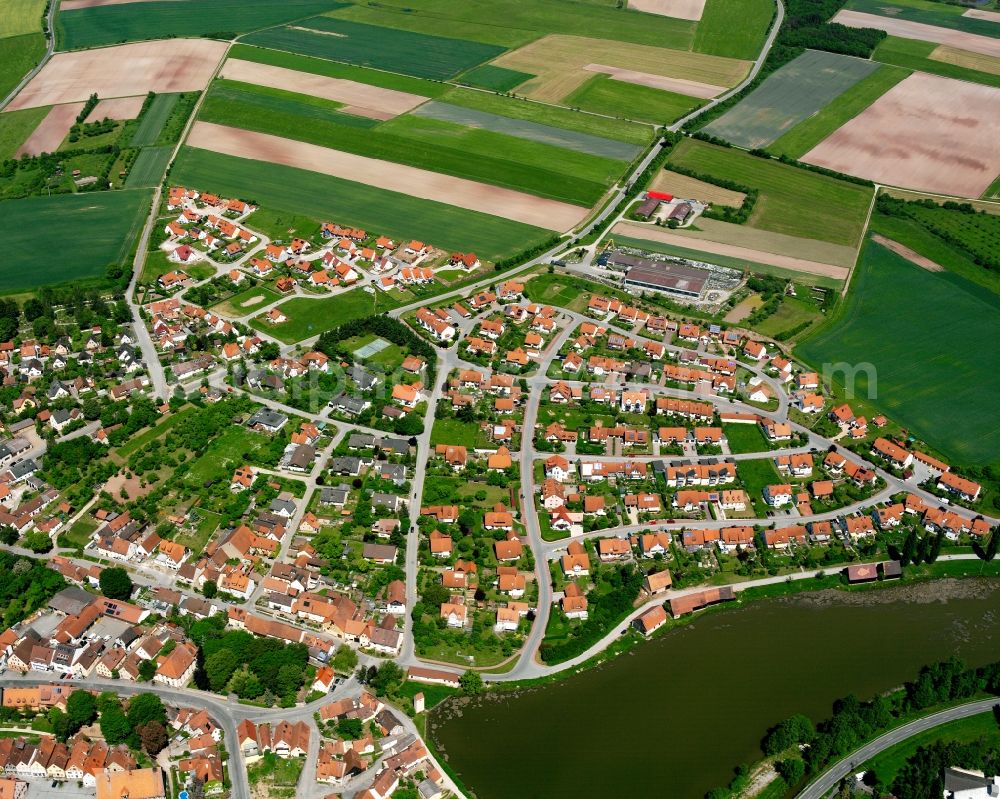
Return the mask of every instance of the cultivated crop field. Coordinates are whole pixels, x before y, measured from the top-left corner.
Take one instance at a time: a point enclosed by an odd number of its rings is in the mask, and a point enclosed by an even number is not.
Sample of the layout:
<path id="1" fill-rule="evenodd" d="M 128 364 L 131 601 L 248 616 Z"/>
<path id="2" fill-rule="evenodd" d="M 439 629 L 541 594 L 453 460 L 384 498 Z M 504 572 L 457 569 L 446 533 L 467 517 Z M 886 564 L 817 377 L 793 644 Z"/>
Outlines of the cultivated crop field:
<path id="1" fill-rule="evenodd" d="M 251 199 L 265 207 L 305 216 L 311 219 L 361 227 L 399 239 L 418 239 L 449 250 L 464 251 L 472 250 L 485 260 L 495 261 L 546 240 L 552 235 L 545 230 L 444 204 L 424 200 L 314 172 L 234 157 L 184 146 L 172 168 L 171 180 L 205 190 Z"/>
<path id="2" fill-rule="evenodd" d="M 43 106 L 41 107 L 4 113 L 0 114 L 0 160 L 14 157 L 16 152 L 48 114 L 50 107 Z"/>
<path id="3" fill-rule="evenodd" d="M 9 92 L 13 90 L 26 74 L 41 60 L 46 48 L 44 34 L 38 32 L 0 38 L 0 97 L 6 97 Z"/>
<path id="4" fill-rule="evenodd" d="M 731 109 L 704 128 L 705 132 L 747 149 L 762 148 L 772 143 L 799 123 L 815 115 L 836 98 L 878 69 L 878 65 L 866 60 L 819 51 L 808 50 L 767 77 L 762 84 Z"/>
<path id="5" fill-rule="evenodd" d="M 857 381 L 856 394 L 913 431 L 958 464 L 983 464 L 995 461 L 1000 448 L 1000 428 L 995 423 L 995 398 L 1000 386 L 1000 350 L 994 347 L 977 348 L 973 357 L 969 351 L 970 343 L 989 340 L 995 331 L 997 303 L 976 286 L 953 274 L 929 272 L 871 241 L 865 245 L 849 295 L 829 322 L 795 348 L 798 355 L 817 368 L 826 363 L 872 364 L 877 371 L 877 385 L 870 385 L 863 372 Z"/>
<path id="6" fill-rule="evenodd" d="M 703 105 L 703 101 L 677 92 L 663 91 L 645 86 L 621 81 L 602 74 L 590 79 L 564 99 L 566 105 L 601 114 L 609 114 L 656 124 L 668 124 L 684 116 L 691 111 Z"/>
<path id="7" fill-rule="evenodd" d="M 425 78 L 445 80 L 500 54 L 504 48 L 486 44 L 418 33 L 320 16 L 300 21 L 294 25 L 262 31 L 246 37 L 244 41 L 249 44 L 325 58 Z"/>
<path id="8" fill-rule="evenodd" d="M 970 81 L 1000 88 L 1000 59 L 918 40 L 901 38 L 889 35 L 876 49 L 872 57 L 883 63 L 957 79 Z M 948 52 L 961 53 L 962 57 L 949 59 Z"/>
<path id="9" fill-rule="evenodd" d="M 979 197 L 1000 173 L 1000 149 L 996 145 L 996 132 L 1000 126 L 1000 89 L 915 73 L 891 89 L 872 105 L 806 154 L 803 161 L 889 185 L 966 197 Z"/>
<path id="10" fill-rule="evenodd" d="M 759 190 L 760 197 L 748 222 L 748 226 L 784 234 L 856 247 L 862 234 L 868 207 L 873 193 L 871 188 L 857 185 L 693 139 L 685 139 L 671 153 L 666 165 L 676 164 L 711 178 L 728 179 Z"/>
<path id="11" fill-rule="evenodd" d="M 0 284 L 5 292 L 30 290 L 40 286 L 103 278 L 108 264 L 123 262 L 130 252 L 134 240 L 141 228 L 151 200 L 151 192 L 147 190 L 56 195 L 0 202 L 0 236 L 13 252 L 28 253 L 56 229 L 64 240 L 72 243 L 72 258 L 51 257 L 37 260 L 30 269 L 24 269 L 24 262 L 18 259 L 10 259 L 0 263 Z"/>
<path id="12" fill-rule="evenodd" d="M 159 185 L 165 171 L 174 147 L 166 145 L 158 147 L 145 147 L 140 151 L 127 175 L 125 184 L 127 188 L 144 187 L 153 187 Z"/>
<path id="13" fill-rule="evenodd" d="M 669 193 L 676 197 L 688 199 L 693 199 L 718 205 L 723 205 L 733 207 L 739 207 L 745 199 L 745 194 L 664 169 L 659 171 L 648 188 L 654 191 Z"/>
<path id="14" fill-rule="evenodd" d="M 997 23 L 965 14 L 966 7 L 924 0 L 849 0 L 846 7 L 851 10 L 879 16 L 947 28 L 993 38 L 1000 38 Z"/>
<path id="15" fill-rule="evenodd" d="M 502 92 L 510 91 L 534 76 L 530 74 L 493 65 L 487 64 L 468 71 L 461 76 L 460 83 L 474 87 L 488 89 L 493 91 Z"/>
<path id="16" fill-rule="evenodd" d="M 993 56 L 1000 56 L 1000 40 L 987 35 L 972 33 L 950 27 L 941 27 L 908 20 L 903 18 L 882 16 L 864 12 L 843 9 L 837 13 L 833 21 L 849 27 L 878 29 L 895 36 L 952 46 L 962 50 Z M 980 23 L 989 26 L 994 23 Z"/>
<path id="17" fill-rule="evenodd" d="M 132 41 L 173 37 L 191 37 L 220 34 L 225 38 L 320 13 L 343 5 L 335 0 L 283 0 L 279 4 L 266 0 L 155 0 L 151 2 L 139 2 L 65 10 L 61 10 L 56 19 L 57 44 L 60 50 L 71 50 Z"/>

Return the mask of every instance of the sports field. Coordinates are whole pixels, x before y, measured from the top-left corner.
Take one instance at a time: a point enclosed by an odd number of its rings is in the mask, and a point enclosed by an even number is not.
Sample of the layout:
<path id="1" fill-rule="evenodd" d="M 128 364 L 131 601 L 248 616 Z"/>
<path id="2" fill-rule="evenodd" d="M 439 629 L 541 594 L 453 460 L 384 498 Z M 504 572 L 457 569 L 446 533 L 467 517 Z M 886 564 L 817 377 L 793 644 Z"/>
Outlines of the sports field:
<path id="1" fill-rule="evenodd" d="M 319 16 L 299 21 L 294 25 L 262 31 L 245 37 L 246 43 L 396 72 L 417 77 L 445 80 L 499 55 L 504 48 L 482 43 L 422 34 L 393 28 Z"/>
<path id="2" fill-rule="evenodd" d="M 409 115 L 382 122 L 342 113 L 339 105 L 317 98 L 231 82 L 216 82 L 200 111 L 199 120 L 302 141 L 352 154 L 383 160 L 576 204 L 592 205 L 624 170 L 624 163 L 488 130 L 435 119 Z"/>
<path id="3" fill-rule="evenodd" d="M 61 240 L 72 243 L 72 258 L 49 257 L 40 259 L 34 256 L 12 257 L 0 262 L 0 284 L 4 291 L 29 290 L 39 286 L 103 278 L 107 265 L 121 262 L 129 255 L 135 237 L 140 231 L 151 201 L 151 192 L 146 190 L 69 194 L 4 201 L 0 203 L 0 236 L 13 253 L 31 253 L 37 250 L 38 242 L 51 237 L 53 231 L 58 230 Z M 29 261 L 32 268 L 24 268 Z"/>
<path id="4" fill-rule="evenodd" d="M 829 322 L 795 348 L 797 355 L 819 370 L 825 364 L 872 365 L 875 378 L 871 382 L 862 368 L 854 387 L 858 398 L 881 410 L 938 449 L 957 466 L 995 462 L 1000 448 L 1000 429 L 995 422 L 995 398 L 1000 390 L 1000 349 L 974 347 L 974 342 L 991 340 L 995 335 L 1000 299 L 950 272 L 937 273 L 922 269 L 880 245 L 870 242 L 865 245 L 849 294 Z"/>
<path id="5" fill-rule="evenodd" d="M 56 18 L 57 47 L 61 50 L 71 50 L 125 42 L 162 38 L 215 35 L 228 40 L 235 35 L 276 25 L 333 9 L 343 5 L 335 0 L 284 0 L 279 3 L 263 0 L 158 0 L 60 11 Z"/>
<path id="6" fill-rule="evenodd" d="M 856 247 L 860 240 L 873 191 L 870 187 L 853 184 L 745 153 L 693 139 L 684 139 L 672 152 L 666 164 L 675 164 L 711 178 L 728 179 L 759 190 L 760 196 L 747 224 L 751 227 L 783 234 Z"/>
<path id="7" fill-rule="evenodd" d="M 47 106 L 10 112 L 0 114 L 0 160 L 13 158 L 18 149 L 28 138 L 50 111 L 51 107 Z"/>
<path id="8" fill-rule="evenodd" d="M 261 318 L 250 320 L 252 326 L 286 343 L 291 343 L 316 336 L 328 330 L 353 320 L 389 311 L 399 306 L 383 292 L 367 293 L 360 287 L 334 297 L 318 299 L 295 297 L 277 307 L 289 318 L 285 323 L 273 324 Z"/>
<path id="9" fill-rule="evenodd" d="M 253 199 L 264 206 L 306 216 L 317 221 L 330 221 L 364 228 L 399 239 L 419 239 L 448 250 L 475 251 L 482 259 L 494 261 L 546 240 L 552 235 L 546 230 L 439 203 L 423 200 L 314 172 L 239 158 L 183 146 L 172 169 L 171 180 L 223 194 Z"/>
<path id="10" fill-rule="evenodd" d="M 158 147 L 146 147 L 141 150 L 127 175 L 125 184 L 127 188 L 146 187 L 153 187 L 159 185 L 162 179 L 174 147 L 167 145 Z"/>
<path id="11" fill-rule="evenodd" d="M 886 92 L 910 74 L 907 70 L 883 64 L 866 77 L 856 83 L 815 114 L 797 124 L 768 146 L 768 151 L 778 155 L 786 155 L 792 158 L 799 158 L 844 124 L 865 110 Z"/>
<path id="12" fill-rule="evenodd" d="M 731 109 L 705 127 L 705 132 L 747 149 L 762 148 L 772 143 L 799 123 L 815 115 L 836 98 L 878 69 L 878 65 L 866 60 L 819 51 L 807 50 L 792 61 L 786 64 L 767 77 L 763 83 Z"/>
<path id="13" fill-rule="evenodd" d="M 946 77 L 975 82 L 994 87 L 1000 87 L 1000 75 L 983 68 L 983 55 L 972 53 L 973 60 L 963 59 L 963 63 L 954 63 L 934 56 L 943 48 L 935 43 L 889 36 L 876 49 L 872 57 L 878 61 L 912 70 L 917 70 Z M 991 65 L 995 62 L 991 60 L 984 63 Z M 980 64 L 978 68 L 972 64 Z"/>

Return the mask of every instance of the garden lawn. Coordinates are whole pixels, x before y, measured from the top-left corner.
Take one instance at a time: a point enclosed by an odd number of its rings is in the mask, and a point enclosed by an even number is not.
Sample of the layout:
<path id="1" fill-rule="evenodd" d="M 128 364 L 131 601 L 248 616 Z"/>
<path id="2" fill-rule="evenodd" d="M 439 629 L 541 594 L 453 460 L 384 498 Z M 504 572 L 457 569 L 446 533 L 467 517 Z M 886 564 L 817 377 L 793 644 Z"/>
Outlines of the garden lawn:
<path id="1" fill-rule="evenodd" d="M 59 50 L 71 50 L 119 43 L 163 38 L 208 36 L 230 40 L 236 35 L 296 20 L 342 6 L 334 0 L 284 0 L 277 4 L 269 0 L 187 0 L 183 3 L 171 0 L 111 5 L 61 11 L 56 18 L 57 45 Z"/>
<path id="2" fill-rule="evenodd" d="M 197 485 L 201 485 L 209 481 L 230 480 L 235 469 L 246 461 L 243 453 L 254 453 L 268 448 L 272 442 L 268 436 L 251 431 L 241 426 L 234 426 L 227 429 L 209 445 L 206 451 L 194 462 L 184 478 L 187 482 Z"/>
<path id="3" fill-rule="evenodd" d="M 220 524 L 221 516 L 217 513 L 200 508 L 194 508 L 192 512 L 197 513 L 200 518 L 192 534 L 178 534 L 171 540 L 191 550 L 193 556 L 197 556 L 203 552 L 212 535 Z"/>
<path id="4" fill-rule="evenodd" d="M 0 263 L 0 285 L 3 291 L 23 290 L 69 282 L 103 280 L 108 264 L 122 264 L 130 253 L 150 206 L 151 194 L 149 190 L 68 194 L 12 200 L 0 202 L 0 238 L 14 255 Z M 71 257 L 34 258 L 27 255 L 36 249 L 38 242 L 51 237 L 57 229 L 61 241 L 72 242 Z"/>
<path id="5" fill-rule="evenodd" d="M 872 188 L 844 181 L 739 151 L 688 138 L 675 147 L 666 164 L 685 167 L 709 178 L 727 179 L 759 190 L 759 198 L 747 224 L 764 230 L 855 247 L 860 241 L 873 192 Z"/>
<path id="6" fill-rule="evenodd" d="M 596 75 L 565 98 L 564 104 L 601 114 L 638 120 L 658 124 L 668 124 L 701 106 L 705 101 L 696 98 L 613 79 L 606 75 Z"/>
<path id="7" fill-rule="evenodd" d="M 858 374 L 853 393 L 941 451 L 956 467 L 994 463 L 1000 448 L 1000 429 L 995 422 L 995 398 L 1000 390 L 1000 349 L 976 346 L 975 342 L 992 341 L 996 336 L 1000 297 L 952 272 L 929 272 L 870 241 L 863 250 L 850 293 L 827 323 L 796 347 L 795 354 L 819 369 L 824 364 L 855 364 L 872 366 L 871 378 L 863 371 Z M 845 391 L 845 377 L 842 371 L 835 376 L 835 388 Z"/>
<path id="8" fill-rule="evenodd" d="M 114 454 L 123 459 L 127 459 L 135 452 L 154 440 L 159 439 L 184 418 L 192 414 L 196 409 L 192 407 L 187 407 L 172 414 L 154 427 L 148 429 L 139 434 L 134 436 L 117 449 Z"/>
<path id="9" fill-rule="evenodd" d="M 444 444 L 464 446 L 470 451 L 478 446 L 482 446 L 485 435 L 480 429 L 479 422 L 463 422 L 456 418 L 440 419 L 434 421 L 430 442 L 432 446 L 442 443 Z"/>
<path id="10" fill-rule="evenodd" d="M 0 114 L 0 160 L 13 158 L 16 152 L 51 109 L 51 105 L 42 107 L 25 109 Z"/>
<path id="11" fill-rule="evenodd" d="M 387 312 L 398 305 L 379 291 L 373 296 L 359 287 L 336 296 L 323 298 L 294 297 L 277 307 L 288 317 L 288 321 L 274 325 L 260 317 L 251 320 L 250 325 L 286 343 L 292 343 L 316 336 L 328 330 L 353 320 Z"/>
<path id="12" fill-rule="evenodd" d="M 262 205 L 314 219 L 359 227 L 400 240 L 419 239 L 447 250 L 476 252 L 483 260 L 495 261 L 551 239 L 552 233 L 543 229 L 436 202 L 419 199 L 374 187 L 303 170 L 183 147 L 171 170 L 171 180 L 198 186 L 204 190 L 251 199 Z"/>
<path id="13" fill-rule="evenodd" d="M 1000 75 L 967 68 L 930 58 L 930 54 L 940 46 L 935 43 L 889 36 L 878 46 L 872 56 L 874 60 L 912 70 L 917 70 L 946 77 L 974 82 L 1000 88 Z"/>
<path id="14" fill-rule="evenodd" d="M 768 485 L 781 484 L 788 481 L 779 475 L 770 458 L 743 460 L 737 461 L 737 475 L 744 488 L 758 510 L 764 506 L 762 496 L 763 488 Z"/>
<path id="15" fill-rule="evenodd" d="M 768 443 L 757 424 L 726 424 L 724 428 L 724 433 L 727 439 L 730 451 L 734 454 L 761 452 L 767 452 L 769 448 Z"/>
<path id="16" fill-rule="evenodd" d="M 302 20 L 293 27 L 273 28 L 244 38 L 246 43 L 315 56 L 425 78 L 444 80 L 495 57 L 503 52 L 503 48 L 488 44 L 413 32 L 321 16 Z"/>

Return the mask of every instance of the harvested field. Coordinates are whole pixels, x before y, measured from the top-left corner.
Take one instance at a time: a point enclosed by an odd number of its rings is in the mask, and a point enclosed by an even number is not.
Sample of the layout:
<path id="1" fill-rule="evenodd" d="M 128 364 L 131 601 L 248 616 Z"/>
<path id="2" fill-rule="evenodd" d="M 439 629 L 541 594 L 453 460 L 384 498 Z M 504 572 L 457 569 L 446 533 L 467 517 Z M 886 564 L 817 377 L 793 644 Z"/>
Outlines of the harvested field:
<path id="1" fill-rule="evenodd" d="M 145 96 L 138 95 L 131 97 L 124 97 L 104 100 L 100 100 L 85 120 L 85 122 L 99 121 L 107 118 L 117 120 L 129 120 L 137 118 L 145 101 Z"/>
<path id="2" fill-rule="evenodd" d="M 846 91 L 879 68 L 877 62 L 819 51 L 807 50 L 768 76 L 760 86 L 723 115 L 706 126 L 705 132 L 747 149 L 762 148 L 771 144 L 796 125 L 813 116 Z"/>
<path id="3" fill-rule="evenodd" d="M 153 91 L 158 93 L 200 90 L 206 86 L 227 48 L 226 43 L 200 39 L 160 41 L 130 44 L 80 52 L 55 54 L 8 106 L 10 110 L 71 102 L 84 101 L 95 91 L 99 97 L 129 97 Z"/>
<path id="4" fill-rule="evenodd" d="M 778 254 L 745 246 L 723 243 L 680 233 L 655 226 L 621 222 L 614 226 L 613 235 L 620 235 L 694 249 L 710 254 L 714 254 L 766 264 L 796 272 L 827 277 L 842 281 L 847 279 L 851 268 L 803 259 L 799 257 Z M 803 241 L 804 246 L 811 243 Z"/>
<path id="5" fill-rule="evenodd" d="M 705 0 L 629 0 L 627 9 L 658 15 L 693 21 L 701 20 L 705 5 Z"/>
<path id="6" fill-rule="evenodd" d="M 914 264 L 932 272 L 941 272 L 945 271 L 943 267 L 930 259 L 918 253 L 909 247 L 879 234 L 872 233 L 871 237 L 873 241 L 889 249 Z"/>
<path id="7" fill-rule="evenodd" d="M 846 124 L 804 156 L 806 162 L 891 185 L 965 197 L 979 197 L 1000 172 L 1000 149 L 996 145 L 996 132 L 1000 123 L 1000 89 L 923 74 L 915 73 L 898 84 L 862 113 Z"/>
<path id="8" fill-rule="evenodd" d="M 935 61 L 977 71 L 985 72 L 995 75 L 1000 75 L 1000 57 L 981 54 L 959 49 L 946 45 L 937 46 L 930 54 L 929 58 Z"/>
<path id="9" fill-rule="evenodd" d="M 745 198 L 745 194 L 668 170 L 663 170 L 656 175 L 649 187 L 651 190 L 669 193 L 677 197 L 688 199 L 695 199 L 705 202 L 733 207 L 739 207 Z"/>
<path id="10" fill-rule="evenodd" d="M 36 156 L 46 152 L 51 153 L 55 152 L 68 134 L 78 115 L 84 107 L 84 102 L 54 106 L 31 134 L 18 149 L 14 157 L 18 158 L 24 155 Z"/>
<path id="11" fill-rule="evenodd" d="M 353 81 L 327 77 L 259 63 L 229 58 L 224 65 L 219 77 L 317 97 L 346 104 L 353 114 L 380 119 L 387 119 L 408 112 L 425 101 L 425 97 L 359 83 Z"/>
<path id="12" fill-rule="evenodd" d="M 709 99 L 726 91 L 726 87 L 712 85 L 684 79 L 667 77 L 616 67 L 592 63 L 582 67 L 585 71 L 608 75 L 615 80 L 664 91 L 673 92 L 703 99 Z"/>
<path id="13" fill-rule="evenodd" d="M 329 175 L 425 199 L 443 203 L 557 231 L 569 230 L 583 217 L 585 210 L 576 206 L 532 196 L 519 192 L 434 173 L 416 168 L 351 154 L 319 146 L 268 135 L 198 121 L 192 129 L 187 142 L 190 146 L 239 157 L 279 164 Z"/>
<path id="14" fill-rule="evenodd" d="M 553 33 L 496 59 L 491 63 L 507 68 L 532 74 L 536 76 L 522 85 L 518 93 L 541 101 L 558 102 L 582 85 L 590 76 L 586 68 L 589 64 L 599 64 L 621 69 L 715 86 L 729 87 L 735 85 L 747 74 L 750 65 L 748 61 L 654 47 Z"/>
<path id="15" fill-rule="evenodd" d="M 864 28 L 873 28 L 885 31 L 891 36 L 925 41 L 948 45 L 959 49 L 996 57 L 1000 57 L 1000 40 L 977 34 L 903 19 L 899 19 L 845 9 L 838 12 L 832 21 L 849 27 Z"/>
<path id="16" fill-rule="evenodd" d="M 432 101 L 426 103 L 414 111 L 412 115 L 495 132 L 592 155 L 620 160 L 630 160 L 641 152 L 641 147 L 623 142 L 534 122 L 512 118 L 438 101 Z"/>
<path id="17" fill-rule="evenodd" d="M 1000 23 L 1000 12 L 991 11 L 980 9 L 972 9 L 970 8 L 964 12 L 962 16 L 970 18 L 993 22 Z"/>

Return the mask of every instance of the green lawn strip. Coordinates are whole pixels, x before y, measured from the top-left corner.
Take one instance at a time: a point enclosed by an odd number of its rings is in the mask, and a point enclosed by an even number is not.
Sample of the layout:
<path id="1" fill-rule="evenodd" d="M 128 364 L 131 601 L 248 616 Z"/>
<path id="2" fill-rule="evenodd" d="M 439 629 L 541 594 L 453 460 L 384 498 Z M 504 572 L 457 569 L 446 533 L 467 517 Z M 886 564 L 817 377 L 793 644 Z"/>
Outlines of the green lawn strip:
<path id="1" fill-rule="evenodd" d="M 511 90 L 533 77 L 530 73 L 521 72 L 490 64 L 486 64 L 475 68 L 461 75 L 455 82 L 499 92 L 506 92 Z"/>
<path id="2" fill-rule="evenodd" d="M 656 253 L 669 254 L 759 274 L 772 275 L 792 279 L 825 288 L 839 289 L 843 282 L 834 278 L 804 273 L 738 258 L 707 253 L 690 248 L 679 247 L 663 243 L 615 235 L 613 240 L 618 244 L 623 244 Z"/>
<path id="3" fill-rule="evenodd" d="M 707 0 L 697 26 L 692 49 L 696 52 L 742 59 L 755 59 L 759 53 L 774 14 L 774 5 L 767 0 L 750 0 L 746 2 L 734 3 L 729 0 Z"/>
<path id="4" fill-rule="evenodd" d="M 245 37 L 247 43 L 336 60 L 422 78 L 445 80 L 499 55 L 503 48 L 487 44 L 413 32 L 322 16 L 300 20 L 295 27 L 272 28 Z"/>
<path id="5" fill-rule="evenodd" d="M 596 201 L 621 170 L 621 164 L 508 136 L 418 117 L 400 117 L 372 128 L 368 119 L 364 128 L 344 123 L 342 114 L 305 104 L 296 106 L 290 101 L 280 103 L 291 108 L 275 107 L 275 98 L 228 86 L 215 86 L 199 112 L 200 120 L 281 136 L 376 159 L 394 162 L 573 203 L 588 205 Z M 601 183 L 589 178 L 593 172 L 602 175 Z M 583 174 L 578 177 L 570 167 Z"/>
<path id="6" fill-rule="evenodd" d="M 38 32 L 0 38 L 0 98 L 4 97 L 17 86 L 24 76 L 38 64 L 45 52 L 46 47 L 44 34 Z"/>
<path id="7" fill-rule="evenodd" d="M 13 159 L 17 150 L 27 139 L 50 110 L 51 106 L 42 107 L 11 111 L 0 114 L 0 160 Z"/>
<path id="8" fill-rule="evenodd" d="M 1000 352 L 995 348 L 978 349 L 974 358 L 969 356 L 969 343 L 990 338 L 1000 298 L 954 273 L 933 273 L 870 241 L 864 247 L 848 297 L 840 303 L 826 323 L 795 347 L 795 354 L 818 369 L 824 364 L 861 364 L 851 394 L 861 397 L 943 453 L 955 466 L 993 463 L 1000 451 L 1000 430 L 992 419 L 993 398 L 1000 389 Z M 849 378 L 840 370 L 833 375 L 834 390 L 842 395 Z"/>
<path id="9" fill-rule="evenodd" d="M 134 147 L 140 147 L 152 145 L 156 142 L 163 128 L 180 98 L 180 93 L 158 94 L 152 101 L 142 116 L 131 137 L 130 145 Z"/>
<path id="10" fill-rule="evenodd" d="M 796 125 L 766 148 L 769 152 L 798 159 L 851 119 L 858 115 L 911 73 L 907 70 L 883 64 L 875 72 L 856 83 L 815 114 Z"/>
<path id="11" fill-rule="evenodd" d="M 110 5 L 60 11 L 56 19 L 57 44 L 59 50 L 71 50 L 134 41 L 162 38 L 208 36 L 230 39 L 236 35 L 307 17 L 342 6 L 334 0 L 284 0 L 280 4 L 267 0 L 190 0 L 180 3 L 169 0 L 136 4 Z"/>
<path id="12" fill-rule="evenodd" d="M 1000 76 L 947 63 L 928 57 L 939 45 L 935 43 L 889 36 L 878 46 L 872 56 L 874 60 L 912 70 L 916 70 L 945 77 L 974 82 L 1000 89 Z"/>
<path id="13" fill-rule="evenodd" d="M 439 98 L 443 102 L 507 117 L 534 122 L 647 147 L 653 140 L 653 128 L 643 124 L 608 118 L 522 99 L 516 99 L 456 87 Z"/>
<path id="14" fill-rule="evenodd" d="M 659 124 L 668 124 L 704 104 L 703 100 L 683 95 L 613 79 L 607 75 L 595 75 L 566 97 L 563 102 L 568 105 L 601 114 Z"/>
<path id="15" fill-rule="evenodd" d="M 169 145 L 157 147 L 145 147 L 140 152 L 128 173 L 125 182 L 125 188 L 148 187 L 160 185 L 174 148 Z"/>
<path id="16" fill-rule="evenodd" d="M 412 699 L 418 692 L 424 694 L 425 707 L 428 711 L 449 697 L 457 693 L 459 690 L 443 685 L 427 684 L 410 681 L 405 681 L 398 691 L 400 696 Z"/>
<path id="17" fill-rule="evenodd" d="M 194 413 L 196 409 L 192 407 L 188 407 L 173 413 L 157 425 L 133 437 L 115 451 L 116 456 L 126 460 L 134 453 L 149 443 L 163 436 L 173 427 L 186 417 Z"/>
<path id="18" fill-rule="evenodd" d="M 903 2 L 888 2 L 884 0 L 850 0 L 847 5 L 849 9 L 874 15 L 920 23 L 969 33 L 991 38 L 1000 38 L 1000 32 L 995 22 L 964 16 L 964 7 L 936 2 L 921 2 L 917 0 L 907 0 Z"/>
<path id="19" fill-rule="evenodd" d="M 437 97 L 449 90 L 448 85 L 423 79 L 295 53 L 239 43 L 230 48 L 229 58 L 250 61 L 333 78 L 343 79 L 431 98 Z"/>
<path id="20" fill-rule="evenodd" d="M 448 250 L 476 252 L 482 259 L 495 261 L 552 238 L 550 231 L 472 211 L 304 170 L 229 156 L 183 146 L 171 172 L 171 181 L 196 185 L 204 190 L 251 199 L 264 206 L 320 220 L 361 227 L 399 240 L 418 239 Z"/>
<path id="21" fill-rule="evenodd" d="M 103 279 L 108 264 L 121 264 L 128 256 L 149 209 L 152 193 L 148 190 L 53 195 L 0 202 L 0 237 L 13 252 L 25 253 L 55 230 L 73 244 L 72 259 L 52 258 L 43 259 L 28 269 L 24 269 L 24 262 L 18 259 L 10 259 L 0 264 L 0 285 L 5 290 L 20 290 L 88 279 Z"/>
<path id="22" fill-rule="evenodd" d="M 730 451 L 734 454 L 761 452 L 766 452 L 769 448 L 768 443 L 757 424 L 726 424 L 723 429 L 728 442 Z"/>
<path id="23" fill-rule="evenodd" d="M 667 161 L 667 167 L 678 165 L 711 177 L 724 178 L 758 189 L 761 194 L 747 224 L 760 229 L 851 246 L 856 246 L 862 235 L 873 190 L 869 187 L 847 182 L 768 159 L 756 157 L 744 152 L 688 138 L 675 147 Z"/>
<path id="24" fill-rule="evenodd" d="M 483 445 L 484 434 L 480 429 L 479 422 L 464 422 L 455 418 L 435 420 L 431 435 L 431 445 L 446 444 L 464 446 L 470 450 Z"/>
<path id="25" fill-rule="evenodd" d="M 272 324 L 259 317 L 249 321 L 252 326 L 286 343 L 293 343 L 316 335 L 350 321 L 390 311 L 398 305 L 379 291 L 374 295 L 358 288 L 333 297 L 315 299 L 302 297 L 293 298 L 277 307 L 289 320 L 280 324 Z"/>
<path id="26" fill-rule="evenodd" d="M 625 13 L 610 3 L 583 3 L 570 0 L 470 0 L 459 3 L 448 0 L 388 0 L 375 7 L 354 6 L 331 14 L 336 17 L 349 17 L 392 27 L 494 43 L 504 47 L 520 46 L 549 33 L 558 33 L 686 50 L 690 48 L 696 23 L 665 16 Z"/>
<path id="27" fill-rule="evenodd" d="M 251 313 L 256 309 L 267 305 L 280 299 L 280 295 L 275 291 L 264 285 L 250 287 L 213 306 L 212 310 L 229 317 L 240 317 Z"/>

